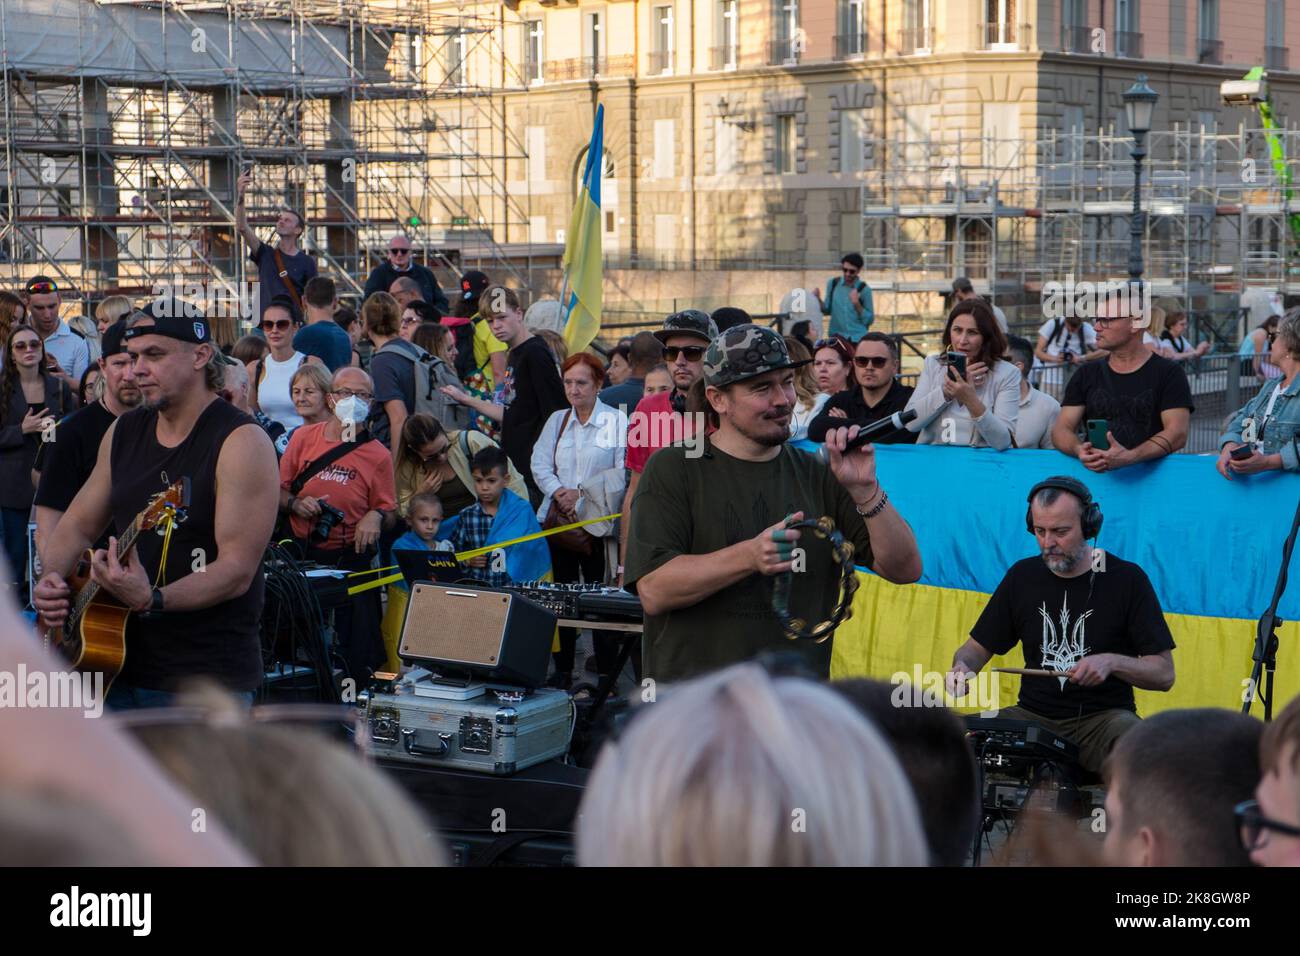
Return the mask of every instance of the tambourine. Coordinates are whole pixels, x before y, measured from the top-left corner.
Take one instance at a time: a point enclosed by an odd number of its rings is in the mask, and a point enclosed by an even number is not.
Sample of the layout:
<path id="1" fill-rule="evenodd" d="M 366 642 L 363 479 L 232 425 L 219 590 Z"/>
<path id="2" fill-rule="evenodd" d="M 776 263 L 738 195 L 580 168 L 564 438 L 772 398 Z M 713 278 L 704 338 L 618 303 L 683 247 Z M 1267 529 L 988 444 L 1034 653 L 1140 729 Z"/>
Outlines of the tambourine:
<path id="1" fill-rule="evenodd" d="M 811 640 L 820 644 L 829 638 L 842 621 L 851 618 L 853 597 L 859 585 L 853 560 L 854 547 L 836 528 L 832 518 L 824 516 L 815 520 L 810 519 L 786 523 L 785 528 L 791 530 L 809 529 L 818 538 L 829 541 L 834 559 L 840 568 L 840 597 L 830 617 L 809 630 L 805 621 L 790 614 L 788 607 L 794 571 L 787 571 L 775 577 L 773 584 L 772 607 L 787 637 L 792 640 Z"/>

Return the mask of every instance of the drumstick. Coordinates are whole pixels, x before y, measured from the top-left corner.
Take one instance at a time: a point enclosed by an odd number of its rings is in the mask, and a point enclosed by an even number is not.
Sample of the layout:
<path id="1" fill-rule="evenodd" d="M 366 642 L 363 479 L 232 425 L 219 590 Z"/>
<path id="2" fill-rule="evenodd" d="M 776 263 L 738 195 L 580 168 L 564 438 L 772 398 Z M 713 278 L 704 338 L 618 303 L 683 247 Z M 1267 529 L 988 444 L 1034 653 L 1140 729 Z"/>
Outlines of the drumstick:
<path id="1" fill-rule="evenodd" d="M 1023 676 L 1046 677 L 1064 677 L 1069 676 L 1069 672 L 1065 671 L 1056 671 L 1043 669 L 1039 669 L 1008 667 L 995 667 L 991 670 L 995 671 Z"/>

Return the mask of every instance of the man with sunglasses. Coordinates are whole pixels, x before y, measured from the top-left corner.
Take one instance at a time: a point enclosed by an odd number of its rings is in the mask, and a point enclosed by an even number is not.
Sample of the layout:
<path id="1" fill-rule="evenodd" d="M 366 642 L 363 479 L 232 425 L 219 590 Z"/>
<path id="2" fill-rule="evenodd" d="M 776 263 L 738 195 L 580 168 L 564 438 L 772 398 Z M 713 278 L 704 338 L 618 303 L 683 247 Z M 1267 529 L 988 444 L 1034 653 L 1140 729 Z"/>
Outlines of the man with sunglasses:
<path id="1" fill-rule="evenodd" d="M 272 246 L 263 242 L 249 223 L 245 203 L 246 193 L 254 177 L 250 168 L 238 177 L 235 212 L 236 229 L 244 238 L 249 248 L 249 259 L 258 267 L 259 283 L 259 315 L 264 313 L 276 296 L 289 296 L 298 315 L 303 311 L 302 294 L 307 282 L 318 274 L 316 259 L 297 246 L 305 232 L 305 220 L 301 213 L 285 207 L 278 213 L 275 226 L 276 241 Z"/>
<path id="2" fill-rule="evenodd" d="M 408 277 L 416 283 L 418 294 L 414 297 L 433 305 L 443 315 L 449 314 L 451 310 L 447 297 L 440 287 L 432 270 L 413 261 L 412 246 L 409 238 L 401 234 L 396 234 L 388 241 L 386 260 L 374 268 L 367 278 L 364 289 L 364 298 L 378 291 L 391 291 L 394 281 L 400 277 Z"/>
<path id="3" fill-rule="evenodd" d="M 867 333 L 874 319 L 873 299 L 870 287 L 859 277 L 864 265 L 864 259 L 858 252 L 845 254 L 841 261 L 842 275 L 831 278 L 828 284 L 826 301 L 822 299 L 820 288 L 814 288 L 813 293 L 819 304 L 822 314 L 831 316 L 829 334 L 842 336 L 852 342 L 856 342 Z"/>
<path id="4" fill-rule="evenodd" d="M 60 296 L 57 284 L 48 276 L 36 276 L 25 285 L 28 320 L 43 341 L 48 365 L 46 371 L 67 383 L 75 395 L 78 391 L 81 377 L 93 361 L 91 347 L 85 338 L 73 331 L 69 325 L 60 318 Z"/>
<path id="5" fill-rule="evenodd" d="M 1109 296 L 1099 304 L 1093 321 L 1097 331 L 1097 345 L 1108 353 L 1106 359 L 1083 364 L 1068 382 L 1051 438 L 1056 450 L 1075 458 L 1093 472 L 1112 471 L 1138 462 L 1155 460 L 1175 452 L 1186 444 L 1193 404 L 1190 388 L 1182 364 L 1155 354 L 1143 344 L 1142 335 L 1150 320 L 1132 294 Z M 1080 438 L 1079 430 L 1086 420 L 1106 422 L 1106 447 L 1102 448 Z"/>
<path id="6" fill-rule="evenodd" d="M 905 409 L 914 389 L 898 382 L 899 358 L 895 341 L 883 332 L 868 332 L 857 344 L 853 358 L 853 368 L 857 386 L 833 395 L 809 425 L 808 436 L 811 441 L 823 442 L 829 430 L 850 425 L 866 426 Z M 880 444 L 915 444 L 919 434 L 903 428 L 881 436 L 874 441 Z"/>
<path id="7" fill-rule="evenodd" d="M 662 328 L 652 333 L 662 346 L 673 384 L 673 390 L 642 398 L 629 418 L 625 463 L 629 473 L 627 489 L 623 501 L 620 529 L 620 561 L 617 571 L 620 582 L 627 548 L 631 509 L 639 480 L 649 458 L 662 447 L 694 436 L 696 427 L 695 416 L 686 415 L 687 394 L 702 376 L 705 351 L 719 331 L 710 316 L 700 310 L 688 309 L 667 316 Z"/>
<path id="8" fill-rule="evenodd" d="M 1255 790 L 1255 799 L 1243 802 L 1236 809 L 1242 843 L 1256 865 L 1272 867 L 1286 866 L 1300 867 L 1300 695 L 1290 701 L 1275 719 L 1266 725 L 1260 743 L 1261 777 Z"/>

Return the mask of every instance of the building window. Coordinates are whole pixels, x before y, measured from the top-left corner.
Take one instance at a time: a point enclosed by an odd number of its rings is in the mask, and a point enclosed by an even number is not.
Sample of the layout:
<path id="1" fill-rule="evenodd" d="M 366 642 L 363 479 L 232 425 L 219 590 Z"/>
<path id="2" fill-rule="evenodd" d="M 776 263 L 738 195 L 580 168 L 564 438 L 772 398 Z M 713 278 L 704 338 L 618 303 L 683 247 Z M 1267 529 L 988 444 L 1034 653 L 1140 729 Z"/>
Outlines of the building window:
<path id="1" fill-rule="evenodd" d="M 775 0 L 773 13 L 775 25 L 769 60 L 774 65 L 797 62 L 803 51 L 803 44 L 800 26 L 800 17 L 799 0 Z"/>
<path id="2" fill-rule="evenodd" d="M 651 54 L 650 71 L 653 75 L 671 73 L 673 69 L 674 29 L 673 6 L 654 6 L 652 15 L 653 43 Z"/>
<path id="3" fill-rule="evenodd" d="M 1219 38 L 1219 0 L 1199 0 L 1198 9 L 1198 62 L 1218 64 L 1222 62 L 1223 45 Z"/>
<path id="4" fill-rule="evenodd" d="M 539 19 L 525 20 L 525 41 L 524 74 L 525 83 L 537 83 L 543 81 L 544 37 L 543 21 Z"/>
<path id="5" fill-rule="evenodd" d="M 1137 58 L 1142 57 L 1138 0 L 1116 0 L 1115 15 L 1116 24 L 1115 47 L 1115 54 L 1122 57 Z"/>
<path id="6" fill-rule="evenodd" d="M 841 59 L 864 56 L 866 42 L 864 12 L 864 0 L 839 0 L 837 15 L 836 56 Z"/>
<path id="7" fill-rule="evenodd" d="M 464 86 L 467 82 L 467 35 L 462 32 L 457 32 L 450 37 L 447 46 L 447 82 L 454 86 Z"/>
<path id="8" fill-rule="evenodd" d="M 1265 67 L 1269 70 L 1285 71 L 1289 69 L 1288 49 L 1285 44 L 1286 23 L 1285 12 L 1285 0 L 1268 0 L 1266 8 L 1266 26 Z"/>
<path id="9" fill-rule="evenodd" d="M 904 27 L 899 46 L 903 54 L 928 54 L 933 47 L 934 38 L 932 0 L 906 0 L 904 11 Z"/>
<path id="10" fill-rule="evenodd" d="M 1016 0 L 986 0 L 986 48 L 992 50 L 1013 50 L 1017 48 L 1015 21 Z"/>
<path id="11" fill-rule="evenodd" d="M 796 129 L 795 116 L 791 114 L 778 114 L 776 117 L 774 162 L 775 172 L 779 175 L 793 174 L 796 170 Z"/>
<path id="12" fill-rule="evenodd" d="M 604 70 L 605 45 L 602 14 L 598 12 L 589 12 L 584 15 L 583 45 L 586 70 L 586 75 L 593 76 L 601 74 Z"/>
<path id="13" fill-rule="evenodd" d="M 718 35 L 719 42 L 715 50 L 715 69 L 735 69 L 738 63 L 738 0 L 720 0 L 718 8 L 719 12 Z"/>

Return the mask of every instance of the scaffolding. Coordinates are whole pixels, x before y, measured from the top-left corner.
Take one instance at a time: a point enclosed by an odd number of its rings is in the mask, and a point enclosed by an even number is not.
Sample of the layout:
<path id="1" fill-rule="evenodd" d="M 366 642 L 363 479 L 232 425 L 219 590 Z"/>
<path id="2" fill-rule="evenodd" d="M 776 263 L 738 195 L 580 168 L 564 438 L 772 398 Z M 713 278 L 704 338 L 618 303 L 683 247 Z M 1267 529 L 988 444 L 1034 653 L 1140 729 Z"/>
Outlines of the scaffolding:
<path id="1" fill-rule="evenodd" d="M 1131 136 L 1111 129 L 1088 134 L 1051 132 L 1032 140 L 937 138 L 910 142 L 878 140 L 869 144 L 860 201 L 864 220 L 865 278 L 874 290 L 924 297 L 947 291 L 954 276 L 970 275 L 977 290 L 1027 322 L 1036 317 L 1040 294 L 1046 282 L 1127 280 L 1134 184 Z M 1199 315 L 1225 345 L 1237 334 L 1235 304 L 1251 290 L 1300 293 L 1296 242 L 1289 228 L 1285 184 L 1270 161 L 1265 131 L 1244 126 L 1229 134 L 1181 127 L 1148 133 L 1142 183 L 1144 277 L 1155 295 L 1179 300 L 1189 315 Z M 1293 180 L 1300 171 L 1300 129 L 1290 128 L 1278 132 Z M 925 307 L 899 311 L 925 314 Z"/>
<path id="2" fill-rule="evenodd" d="M 250 223 L 264 234 L 282 207 L 300 211 L 308 222 L 304 245 L 346 293 L 358 293 L 390 234 L 403 231 L 431 266 L 443 265 L 455 275 L 472 265 L 529 287 L 529 269 L 503 248 L 511 229 L 527 222 L 527 195 L 513 195 L 502 178 L 507 160 L 523 157 L 523 145 L 506 127 L 500 92 L 524 85 L 507 67 L 477 71 L 484 81 L 475 87 L 469 62 L 504 64 L 505 7 L 475 0 L 453 8 L 427 0 L 218 0 L 6 0 L 0 7 L 0 211 L 0 271 L 12 286 L 37 273 L 51 274 L 84 299 L 110 294 L 149 295 L 159 283 L 205 283 L 237 296 L 252 268 L 234 231 L 234 182 L 251 165 L 255 175 L 247 199 Z"/>

